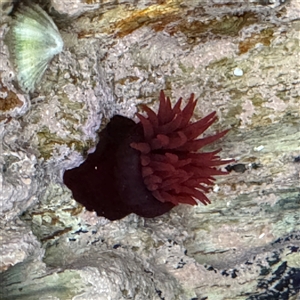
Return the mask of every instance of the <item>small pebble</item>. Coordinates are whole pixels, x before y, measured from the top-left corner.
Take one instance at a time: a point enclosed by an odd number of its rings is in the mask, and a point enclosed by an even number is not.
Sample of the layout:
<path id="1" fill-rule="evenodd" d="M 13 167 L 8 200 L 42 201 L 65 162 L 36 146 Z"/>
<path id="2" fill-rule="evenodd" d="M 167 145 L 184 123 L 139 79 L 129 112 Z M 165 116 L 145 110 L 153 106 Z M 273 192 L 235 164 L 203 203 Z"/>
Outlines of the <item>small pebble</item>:
<path id="1" fill-rule="evenodd" d="M 238 77 L 243 76 L 243 70 L 239 68 L 235 68 L 233 72 L 234 75 Z"/>
<path id="2" fill-rule="evenodd" d="M 254 147 L 254 151 L 257 151 L 258 152 L 264 149 L 264 147 L 265 146 L 261 145 L 257 147 Z"/>

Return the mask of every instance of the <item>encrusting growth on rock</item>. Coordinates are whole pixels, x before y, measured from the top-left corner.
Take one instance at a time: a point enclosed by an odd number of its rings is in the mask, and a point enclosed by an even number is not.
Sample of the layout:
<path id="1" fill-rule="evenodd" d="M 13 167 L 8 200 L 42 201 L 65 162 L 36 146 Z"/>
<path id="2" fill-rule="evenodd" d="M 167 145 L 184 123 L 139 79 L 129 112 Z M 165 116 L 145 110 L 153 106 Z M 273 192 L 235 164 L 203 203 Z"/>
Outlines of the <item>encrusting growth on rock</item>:
<path id="1" fill-rule="evenodd" d="M 206 205 L 210 202 L 205 194 L 214 183 L 214 175 L 223 175 L 228 173 L 215 168 L 219 166 L 230 162 L 233 160 L 223 160 L 217 155 L 220 150 L 209 152 L 198 152 L 202 147 L 215 141 L 224 136 L 228 130 L 203 138 L 197 138 L 217 120 L 215 111 L 204 118 L 194 123 L 190 121 L 197 103 L 192 93 L 186 106 L 181 109 L 181 97 L 172 108 L 170 99 L 161 90 L 159 108 L 157 113 L 144 105 L 143 109 L 147 113 L 147 117 L 137 113 L 140 122 L 136 123 L 130 119 L 118 115 L 113 117 L 104 129 L 99 134 L 99 142 L 94 153 L 89 154 L 85 162 L 78 167 L 71 170 L 67 170 L 64 175 L 64 182 L 72 191 L 75 200 L 82 204 L 89 210 L 95 210 L 99 216 L 103 216 L 111 220 L 120 219 L 131 213 L 146 217 L 155 217 L 165 213 L 180 203 L 196 205 L 198 200 Z"/>

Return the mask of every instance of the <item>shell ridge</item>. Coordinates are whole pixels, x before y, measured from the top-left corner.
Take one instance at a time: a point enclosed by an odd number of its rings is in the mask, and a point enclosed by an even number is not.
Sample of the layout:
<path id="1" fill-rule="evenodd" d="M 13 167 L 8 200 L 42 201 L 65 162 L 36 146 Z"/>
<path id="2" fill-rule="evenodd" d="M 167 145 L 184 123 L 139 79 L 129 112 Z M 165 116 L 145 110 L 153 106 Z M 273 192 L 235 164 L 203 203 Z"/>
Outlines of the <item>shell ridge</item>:
<path id="1" fill-rule="evenodd" d="M 40 7 L 36 4 L 23 4 L 18 9 L 14 16 L 11 28 L 8 34 L 9 35 L 7 40 L 12 59 L 17 73 L 17 78 L 22 89 L 26 92 L 33 91 L 36 85 L 41 79 L 49 63 L 55 55 L 59 54 L 63 49 L 63 42 L 58 29 L 51 17 Z"/>

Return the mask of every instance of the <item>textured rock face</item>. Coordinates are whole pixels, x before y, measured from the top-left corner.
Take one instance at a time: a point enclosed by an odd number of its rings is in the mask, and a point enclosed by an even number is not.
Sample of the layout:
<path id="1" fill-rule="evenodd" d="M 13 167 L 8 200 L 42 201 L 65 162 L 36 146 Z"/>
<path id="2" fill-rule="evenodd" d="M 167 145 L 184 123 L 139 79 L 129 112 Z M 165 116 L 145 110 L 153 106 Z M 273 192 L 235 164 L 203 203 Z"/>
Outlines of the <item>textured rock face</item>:
<path id="1" fill-rule="evenodd" d="M 298 1 L 221 1 L 52 1 L 47 8 L 52 14 L 64 39 L 65 49 L 51 63 L 38 88 L 30 95 L 21 93 L 15 84 L 15 73 L 10 63 L 5 37 L 10 25 L 11 2 L 0 5 L 3 16 L 0 31 L 1 62 L 0 96 L 1 174 L 1 271 L 0 299 L 203 299 L 297 299 L 300 289 L 300 219 L 300 194 L 299 21 L 300 6 Z M 163 89 L 174 100 L 181 96 L 187 98 L 193 91 L 199 99 L 194 119 L 201 118 L 216 109 L 220 121 L 211 131 L 232 127 L 230 134 L 215 146 L 223 148 L 222 158 L 235 158 L 239 166 L 231 166 L 229 175 L 219 179 L 209 197 L 213 203 L 206 207 L 179 206 L 166 215 L 153 219 L 145 219 L 131 215 L 119 221 L 110 222 L 87 211 L 73 200 L 70 192 L 61 182 L 63 170 L 79 165 L 97 143 L 97 130 L 104 127 L 110 117 L 118 113 L 133 118 L 140 103 L 150 103 L 156 110 L 159 89 Z"/>
<path id="2" fill-rule="evenodd" d="M 42 258 L 44 254 L 44 250 L 40 248 L 40 243 L 32 233 L 29 227 L 27 226 L 19 220 L 9 223 L 9 225 L 5 231 L 1 231 L 1 261 L 0 268 L 2 272 L 6 270 L 17 263 L 25 261 L 28 258 L 35 257 L 37 260 Z"/>

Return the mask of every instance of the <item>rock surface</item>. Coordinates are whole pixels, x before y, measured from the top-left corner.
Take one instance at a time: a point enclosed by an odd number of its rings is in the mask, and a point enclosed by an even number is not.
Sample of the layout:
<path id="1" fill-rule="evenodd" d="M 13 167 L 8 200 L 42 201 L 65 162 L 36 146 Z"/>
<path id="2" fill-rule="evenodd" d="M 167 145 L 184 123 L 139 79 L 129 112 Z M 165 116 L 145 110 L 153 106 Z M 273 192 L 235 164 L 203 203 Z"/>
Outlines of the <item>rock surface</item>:
<path id="1" fill-rule="evenodd" d="M 0 299 L 181 299 L 185 300 L 196 299 L 298 299 L 300 290 L 300 194 L 299 21 L 300 6 L 297 0 L 285 1 L 233 1 L 229 0 L 207 1 L 53 1 L 44 7 L 51 13 L 60 30 L 65 43 L 65 49 L 51 63 L 37 90 L 30 95 L 21 93 L 15 84 L 16 75 L 11 65 L 5 40 L 10 24 L 11 1 L 0 5 L 5 17 L 1 19 L 0 104 L 1 166 L 1 262 Z M 193 91 L 199 99 L 194 119 L 202 117 L 215 110 L 220 119 L 211 132 L 231 127 L 230 133 L 213 147 L 223 147 L 222 158 L 235 158 L 237 166 L 231 165 L 229 175 L 218 179 L 210 196 L 212 205 L 192 207 L 182 205 L 175 208 L 168 214 L 154 219 L 145 219 L 131 215 L 119 221 L 110 222 L 87 211 L 72 199 L 71 192 L 62 184 L 62 175 L 65 169 L 79 165 L 98 142 L 97 133 L 115 113 L 133 117 L 142 102 L 156 108 L 160 88 L 164 90 L 174 101 L 181 96 L 187 98 Z"/>

